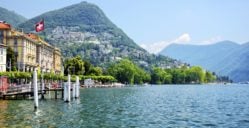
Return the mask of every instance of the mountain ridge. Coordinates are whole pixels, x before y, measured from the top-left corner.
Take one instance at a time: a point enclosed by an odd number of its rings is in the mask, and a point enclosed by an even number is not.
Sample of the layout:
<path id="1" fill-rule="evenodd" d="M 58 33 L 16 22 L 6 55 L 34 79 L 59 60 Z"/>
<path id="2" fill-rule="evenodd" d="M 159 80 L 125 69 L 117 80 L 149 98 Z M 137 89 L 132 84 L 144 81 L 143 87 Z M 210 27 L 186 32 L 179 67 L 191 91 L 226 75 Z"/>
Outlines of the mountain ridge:
<path id="1" fill-rule="evenodd" d="M 17 25 L 27 20 L 24 16 L 21 16 L 21 15 L 7 9 L 0 7 L 0 21 L 3 20 L 1 21 L 5 21 L 16 27 Z"/>
<path id="2" fill-rule="evenodd" d="M 67 57 L 72 57 L 78 55 L 96 65 L 104 67 L 106 65 L 110 62 L 118 60 L 122 58 L 128 58 L 134 61 L 138 64 L 143 67 L 153 66 L 161 66 L 163 67 L 180 65 L 182 63 L 178 61 L 165 56 L 149 54 L 149 53 L 138 45 L 130 38 L 119 28 L 109 20 L 101 9 L 97 6 L 93 4 L 86 2 L 81 2 L 81 3 L 72 5 L 59 9 L 52 11 L 47 12 L 33 18 L 19 25 L 18 27 L 23 28 L 27 32 L 34 32 L 34 28 L 29 26 L 32 26 L 43 18 L 44 18 L 45 22 L 45 31 L 37 34 L 44 37 L 46 41 L 60 48 L 61 48 L 63 55 Z"/>
<path id="3" fill-rule="evenodd" d="M 231 41 L 221 41 L 223 42 L 218 42 L 214 44 L 208 45 L 182 45 L 180 44 L 176 45 L 172 45 L 164 49 L 160 54 L 164 55 L 166 54 L 170 57 L 181 60 L 185 62 L 189 63 L 192 65 L 198 65 L 202 66 L 207 69 L 215 72 L 220 75 L 226 75 L 236 82 L 243 81 L 248 81 L 249 77 L 247 77 L 249 73 L 249 72 L 246 67 L 249 66 L 246 62 L 249 61 L 249 58 L 246 57 L 246 55 L 249 55 L 249 43 L 241 44 L 236 43 Z"/>

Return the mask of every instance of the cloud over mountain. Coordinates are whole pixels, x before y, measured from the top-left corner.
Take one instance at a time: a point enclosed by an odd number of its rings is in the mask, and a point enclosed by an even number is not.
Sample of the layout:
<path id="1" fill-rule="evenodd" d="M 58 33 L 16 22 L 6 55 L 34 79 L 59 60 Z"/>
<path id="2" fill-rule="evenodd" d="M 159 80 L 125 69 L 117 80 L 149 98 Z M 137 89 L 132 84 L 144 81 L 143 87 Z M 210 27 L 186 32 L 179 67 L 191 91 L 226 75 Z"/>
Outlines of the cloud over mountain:
<path id="1" fill-rule="evenodd" d="M 184 33 L 175 39 L 167 41 L 162 41 L 149 44 L 141 44 L 140 46 L 148 51 L 148 52 L 157 54 L 158 53 L 162 50 L 167 46 L 173 43 L 182 44 L 183 44 L 187 43 L 191 41 L 191 37 L 188 33 Z"/>

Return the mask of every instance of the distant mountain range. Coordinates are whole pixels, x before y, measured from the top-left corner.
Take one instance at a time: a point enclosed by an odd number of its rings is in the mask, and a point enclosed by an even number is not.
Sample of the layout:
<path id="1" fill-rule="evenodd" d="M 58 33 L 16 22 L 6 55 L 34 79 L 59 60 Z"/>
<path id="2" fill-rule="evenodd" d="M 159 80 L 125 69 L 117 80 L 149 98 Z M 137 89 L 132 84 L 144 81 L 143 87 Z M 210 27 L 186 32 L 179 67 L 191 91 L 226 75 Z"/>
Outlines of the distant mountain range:
<path id="1" fill-rule="evenodd" d="M 10 11 L 4 8 L 0 7 L 0 21 L 6 21 L 15 27 L 20 23 L 21 23 L 27 20 L 26 18 L 12 11 Z"/>
<path id="2" fill-rule="evenodd" d="M 170 45 L 160 52 L 161 55 L 166 55 L 173 58 L 189 63 L 192 65 L 199 65 L 211 71 L 213 71 L 220 75 L 225 75 L 229 76 L 232 80 L 236 82 L 245 81 L 249 81 L 249 42 L 244 44 L 240 45 L 237 43 L 229 41 L 224 41 L 209 45 L 192 45 L 174 44 Z"/>
<path id="3" fill-rule="evenodd" d="M 151 54 L 139 46 L 131 39 L 119 28 L 108 19 L 100 8 L 93 4 L 85 2 L 80 3 L 45 13 L 24 22 L 20 21 L 18 27 L 22 29 L 26 32 L 34 32 L 34 25 L 42 19 L 46 20 L 45 21 L 45 31 L 37 34 L 43 37 L 47 41 L 53 45 L 59 47 L 62 51 L 64 57 L 72 57 L 78 55 L 80 55 L 83 59 L 88 60 L 95 65 L 105 67 L 111 62 L 124 58 L 128 58 L 132 60 L 139 65 L 145 68 L 149 68 L 153 66 L 165 67 L 169 66 L 173 67 L 183 64 L 180 62 L 165 56 Z M 8 22 L 11 20 L 5 20 Z"/>

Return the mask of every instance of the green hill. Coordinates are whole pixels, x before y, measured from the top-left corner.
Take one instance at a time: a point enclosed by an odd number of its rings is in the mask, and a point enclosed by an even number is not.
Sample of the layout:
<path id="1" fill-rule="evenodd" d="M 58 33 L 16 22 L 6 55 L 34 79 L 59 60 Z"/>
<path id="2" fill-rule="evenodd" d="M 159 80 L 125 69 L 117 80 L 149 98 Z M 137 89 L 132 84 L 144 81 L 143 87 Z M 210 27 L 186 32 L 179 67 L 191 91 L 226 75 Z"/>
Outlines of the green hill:
<path id="1" fill-rule="evenodd" d="M 4 8 L 0 7 L 0 21 L 7 21 L 5 22 L 9 23 L 14 26 L 14 27 L 23 22 L 26 21 L 26 18 L 12 11 L 10 11 Z"/>
<path id="2" fill-rule="evenodd" d="M 81 3 L 73 5 L 60 9 L 48 12 L 33 18 L 19 25 L 19 27 L 24 29 L 27 32 L 34 32 L 33 25 L 43 18 L 45 21 L 45 31 L 39 34 L 44 37 L 50 43 L 62 49 L 62 52 L 65 57 L 70 57 L 75 56 L 79 54 L 85 59 L 96 65 L 104 67 L 110 62 L 118 60 L 122 58 L 128 58 L 132 60 L 136 63 L 144 67 L 149 67 L 153 65 L 162 67 L 171 66 L 175 66 L 181 64 L 180 62 L 164 56 L 158 56 L 150 54 L 145 50 L 139 46 L 131 39 L 119 28 L 110 21 L 105 15 L 100 8 L 95 5 L 85 2 L 81 2 Z"/>

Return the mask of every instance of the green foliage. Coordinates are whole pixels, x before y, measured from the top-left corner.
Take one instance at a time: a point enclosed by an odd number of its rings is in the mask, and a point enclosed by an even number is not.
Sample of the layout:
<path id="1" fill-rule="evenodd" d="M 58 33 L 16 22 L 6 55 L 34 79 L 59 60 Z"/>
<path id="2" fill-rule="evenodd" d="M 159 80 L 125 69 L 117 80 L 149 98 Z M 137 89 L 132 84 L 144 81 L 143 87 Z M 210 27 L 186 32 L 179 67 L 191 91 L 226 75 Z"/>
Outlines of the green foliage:
<path id="1" fill-rule="evenodd" d="M 127 84 L 141 84 L 145 82 L 149 81 L 150 78 L 148 74 L 143 70 L 129 60 L 125 59 L 124 59 L 120 61 L 119 62 L 112 65 L 108 68 L 108 73 L 117 79 L 119 82 Z"/>
<path id="2" fill-rule="evenodd" d="M 102 68 L 98 67 L 92 67 L 89 72 L 88 75 L 94 75 L 98 76 L 102 75 L 103 71 L 102 72 Z"/>
<path id="3" fill-rule="evenodd" d="M 88 67 L 92 67 L 89 70 L 89 75 L 78 75 L 81 81 L 85 80 L 90 78 L 96 81 L 103 83 L 108 83 L 118 81 L 122 83 L 129 84 L 141 84 L 149 82 L 153 84 L 176 84 L 203 83 L 214 82 L 216 79 L 216 75 L 208 71 L 204 71 L 201 67 L 195 66 L 194 66 L 190 68 L 184 67 L 180 68 L 164 69 L 156 67 L 154 67 L 151 73 L 152 74 L 149 74 L 128 59 L 124 59 L 114 64 L 113 64 L 108 68 L 108 72 L 111 76 L 103 76 L 102 73 L 102 69 L 99 67 L 93 67 L 89 62 Z M 31 80 L 32 76 L 32 73 L 28 72 L 19 72 L 13 71 L 11 72 L 0 72 L 0 76 L 7 76 L 10 80 L 19 81 L 23 79 L 27 80 Z M 39 79 L 50 80 L 54 81 L 55 80 L 60 80 L 67 81 L 68 76 L 64 76 L 60 74 L 50 73 L 39 73 L 38 71 L 38 77 Z M 71 81 L 74 82 L 76 81 L 76 75 L 72 74 L 74 75 L 71 75 Z M 77 57 L 73 58 L 72 59 L 78 58 L 78 62 L 79 61 L 83 61 Z M 218 80 L 222 79 L 218 77 Z M 224 79 L 226 78 L 221 78 Z"/>
<path id="4" fill-rule="evenodd" d="M 7 47 L 7 59 L 6 57 L 7 61 L 7 68 L 8 66 L 7 71 L 10 71 L 11 68 L 11 71 L 16 71 L 17 70 L 16 65 L 17 60 L 17 56 L 16 56 L 14 51 L 11 47 Z M 10 64 L 11 62 L 11 66 Z"/>
<path id="5" fill-rule="evenodd" d="M 134 68 L 135 68 L 134 83 L 138 84 L 149 83 L 151 79 L 150 74 L 149 74 L 142 69 L 135 65 Z"/>
<path id="6" fill-rule="evenodd" d="M 64 70 L 64 74 L 66 75 L 70 74 L 77 75 L 83 75 L 85 71 L 84 67 L 84 63 L 81 58 L 80 56 L 77 56 L 73 58 L 69 58 L 65 60 L 64 65 L 65 69 Z"/>
<path id="7" fill-rule="evenodd" d="M 215 75 L 207 71 L 204 71 L 201 67 L 195 66 L 194 66 L 190 68 L 185 67 L 179 68 L 166 69 L 158 68 L 153 68 L 153 70 L 151 76 L 151 83 L 154 84 L 179 84 L 200 83 L 205 83 L 214 82 L 216 79 Z"/>
<path id="8" fill-rule="evenodd" d="M 74 75 L 86 75 L 99 76 L 103 74 L 102 68 L 100 67 L 95 67 L 90 63 L 87 61 L 83 61 L 80 56 L 76 56 L 76 57 L 66 59 L 64 63 L 65 71 L 64 69 L 64 74 L 67 75 L 69 74 L 67 73 Z"/>
<path id="9" fill-rule="evenodd" d="M 90 78 L 96 81 L 103 83 L 109 83 L 117 81 L 116 80 L 114 77 L 110 76 L 102 76 L 104 75 L 98 76 L 91 76 L 77 75 L 79 76 L 79 80 L 83 82 L 85 79 L 90 79 Z M 76 81 L 76 75 L 71 75 L 71 81 L 74 82 Z M 66 82 L 68 80 L 68 76 L 63 76 L 62 79 L 63 80 Z"/>
<path id="10" fill-rule="evenodd" d="M 205 76 L 206 76 L 205 78 L 205 82 L 213 82 L 217 79 L 216 78 L 211 72 L 207 71 L 206 72 Z"/>
<path id="11" fill-rule="evenodd" d="M 89 75 L 90 73 L 90 71 L 93 66 L 89 61 L 85 61 L 84 59 L 84 65 L 85 71 L 84 75 Z"/>
<path id="12" fill-rule="evenodd" d="M 112 76 L 80 76 L 80 78 L 83 82 L 83 80 L 91 78 L 92 79 L 96 81 L 102 82 L 103 83 L 114 82 L 117 80 Z"/>
<path id="13" fill-rule="evenodd" d="M 172 75 L 170 74 L 164 70 L 160 68 L 154 68 L 152 73 L 151 76 L 151 83 L 154 84 L 171 84 L 172 80 Z"/>
<path id="14" fill-rule="evenodd" d="M 184 68 L 179 68 L 181 69 L 177 68 L 173 68 L 175 69 L 166 69 L 171 73 L 172 77 L 172 83 L 174 84 L 181 83 L 185 83 L 186 73 L 185 71 L 187 70 Z"/>
<path id="15" fill-rule="evenodd" d="M 186 82 L 189 83 L 204 83 L 205 81 L 204 82 L 205 78 L 205 73 L 202 68 L 197 66 L 194 66 L 192 67 L 188 70 L 186 70 Z"/>
<path id="16" fill-rule="evenodd" d="M 10 72 L 0 72 L 0 76 L 6 76 L 11 79 L 32 79 L 32 75 L 34 75 L 30 72 L 21 72 L 14 71 Z M 44 80 L 63 80 L 64 77 L 63 76 L 59 74 L 49 73 L 42 73 L 44 74 L 38 73 L 38 78 L 41 79 L 43 77 Z"/>
<path id="17" fill-rule="evenodd" d="M 27 72 L 21 72 L 14 71 L 10 72 L 0 72 L 0 76 L 6 76 L 11 79 L 31 79 L 32 77 L 31 73 Z"/>
<path id="18" fill-rule="evenodd" d="M 115 64 L 111 66 L 108 70 L 109 74 L 115 77 L 116 79 L 122 83 L 126 83 L 133 84 L 134 82 L 135 68 L 134 70 L 133 63 L 131 61 L 127 60 L 122 60 L 117 64 Z"/>

